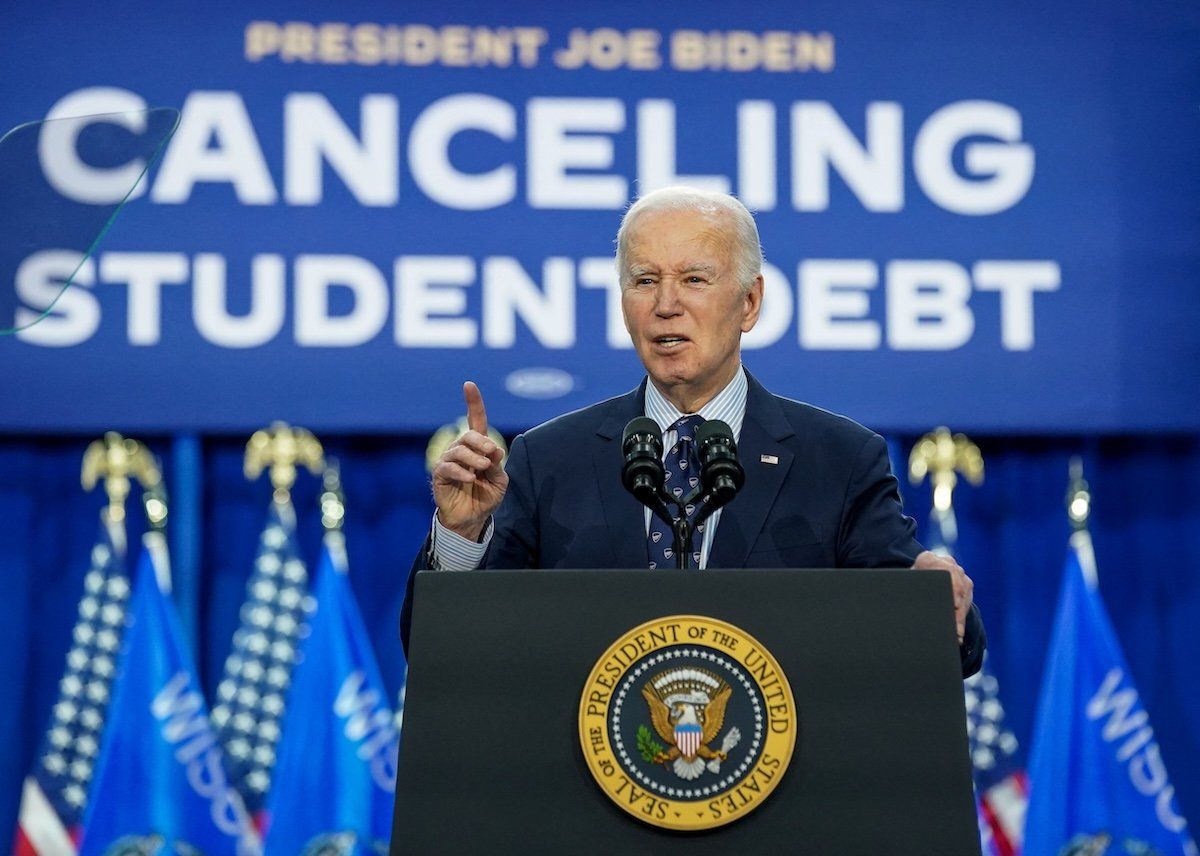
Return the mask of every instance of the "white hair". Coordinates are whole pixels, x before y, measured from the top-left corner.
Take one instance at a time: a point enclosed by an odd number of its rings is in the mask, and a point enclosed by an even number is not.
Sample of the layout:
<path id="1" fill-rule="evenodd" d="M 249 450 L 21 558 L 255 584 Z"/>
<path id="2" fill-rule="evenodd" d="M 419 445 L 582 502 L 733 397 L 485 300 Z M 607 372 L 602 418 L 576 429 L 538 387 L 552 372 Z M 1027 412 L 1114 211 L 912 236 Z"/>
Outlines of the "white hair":
<path id="1" fill-rule="evenodd" d="M 628 236 L 638 218 L 647 213 L 659 211 L 695 211 L 710 217 L 723 219 L 728 222 L 733 243 L 731 254 L 735 279 L 743 291 L 748 291 L 761 272 L 764 259 L 757 227 L 752 214 L 740 200 L 730 194 L 677 185 L 659 189 L 637 199 L 626 211 L 622 219 L 616 238 L 616 262 L 619 280 L 624 287 L 627 275 Z"/>

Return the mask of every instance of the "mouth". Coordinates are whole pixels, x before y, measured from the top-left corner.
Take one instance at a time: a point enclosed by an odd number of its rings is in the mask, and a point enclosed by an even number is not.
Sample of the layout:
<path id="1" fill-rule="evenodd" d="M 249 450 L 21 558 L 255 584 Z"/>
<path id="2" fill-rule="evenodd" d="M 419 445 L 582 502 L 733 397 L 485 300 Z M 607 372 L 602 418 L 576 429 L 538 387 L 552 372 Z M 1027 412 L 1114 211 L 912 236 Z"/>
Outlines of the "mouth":
<path id="1" fill-rule="evenodd" d="M 663 335 L 652 338 L 652 341 L 656 346 L 664 350 L 673 350 L 682 346 L 690 341 L 686 337 L 675 335 Z"/>

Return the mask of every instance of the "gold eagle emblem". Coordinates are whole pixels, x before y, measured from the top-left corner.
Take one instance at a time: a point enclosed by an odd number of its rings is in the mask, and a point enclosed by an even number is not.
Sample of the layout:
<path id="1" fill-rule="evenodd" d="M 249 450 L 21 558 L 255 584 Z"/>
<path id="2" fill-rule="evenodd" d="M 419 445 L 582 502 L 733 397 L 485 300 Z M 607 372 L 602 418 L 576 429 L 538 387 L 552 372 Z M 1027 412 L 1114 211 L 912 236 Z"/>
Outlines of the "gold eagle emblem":
<path id="1" fill-rule="evenodd" d="M 694 780 L 706 770 L 716 774 L 740 738 L 740 731 L 734 726 L 725 736 L 719 749 L 710 748 L 709 744 L 716 740 L 724 723 L 726 708 L 733 689 L 720 677 L 708 670 L 694 667 L 683 667 L 668 670 L 652 677 L 642 690 L 655 731 L 669 745 L 669 749 L 655 753 L 651 762 L 664 764 L 683 779 Z"/>

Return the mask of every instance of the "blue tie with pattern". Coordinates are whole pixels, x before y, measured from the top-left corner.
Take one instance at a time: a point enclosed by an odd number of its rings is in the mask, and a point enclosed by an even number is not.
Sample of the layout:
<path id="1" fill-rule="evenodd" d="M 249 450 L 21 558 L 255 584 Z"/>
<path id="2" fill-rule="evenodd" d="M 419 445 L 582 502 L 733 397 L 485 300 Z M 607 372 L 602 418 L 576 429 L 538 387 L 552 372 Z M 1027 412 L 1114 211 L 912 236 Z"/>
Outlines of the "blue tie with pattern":
<path id="1" fill-rule="evenodd" d="M 705 420 L 699 415 L 683 416 L 667 430 L 675 430 L 677 438 L 664 460 L 666 490 L 677 499 L 686 496 L 699 484 L 699 465 L 694 434 Z M 673 534 L 669 526 L 655 515 L 651 515 L 647 543 L 649 568 L 676 568 L 677 562 L 673 548 Z M 704 524 L 700 524 L 692 533 L 691 545 L 692 555 L 691 568 L 699 568 Z M 696 503 L 685 508 L 689 520 L 694 520 L 700 508 Z"/>

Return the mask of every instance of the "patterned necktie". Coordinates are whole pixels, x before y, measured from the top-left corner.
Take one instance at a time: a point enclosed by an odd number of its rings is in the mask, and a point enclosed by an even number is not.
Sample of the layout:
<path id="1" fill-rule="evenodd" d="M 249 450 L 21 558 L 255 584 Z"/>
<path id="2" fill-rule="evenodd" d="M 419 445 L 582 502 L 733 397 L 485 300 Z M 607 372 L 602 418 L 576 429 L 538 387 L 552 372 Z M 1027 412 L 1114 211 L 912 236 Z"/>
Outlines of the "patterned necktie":
<path id="1" fill-rule="evenodd" d="M 705 420 L 699 415 L 683 416 L 667 430 L 675 430 L 677 438 L 664 460 L 666 490 L 674 496 L 680 498 L 690 493 L 699 483 L 699 461 L 696 448 L 695 433 Z M 677 563 L 673 548 L 673 534 L 670 527 L 652 513 L 647 541 L 649 568 L 677 568 Z M 692 555 L 691 567 L 699 569 L 704 523 L 692 531 L 691 545 Z M 698 503 L 685 507 L 689 520 L 694 520 L 699 510 Z M 669 505 L 672 512 L 678 510 Z"/>

